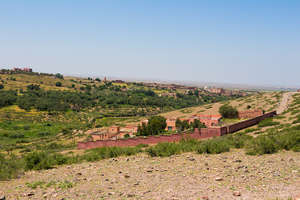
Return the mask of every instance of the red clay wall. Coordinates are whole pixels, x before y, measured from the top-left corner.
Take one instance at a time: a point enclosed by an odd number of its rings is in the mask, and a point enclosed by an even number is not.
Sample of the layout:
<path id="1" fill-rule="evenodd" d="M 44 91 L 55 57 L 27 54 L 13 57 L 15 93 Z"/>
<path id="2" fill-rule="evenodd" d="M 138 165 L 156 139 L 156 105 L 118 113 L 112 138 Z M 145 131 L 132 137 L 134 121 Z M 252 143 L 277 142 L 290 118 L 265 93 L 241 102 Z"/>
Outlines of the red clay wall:
<path id="1" fill-rule="evenodd" d="M 244 129 L 257 124 L 261 121 L 267 118 L 268 118 L 272 117 L 276 115 L 276 111 L 272 111 L 274 112 L 267 113 L 265 114 L 251 119 L 241 122 L 228 126 L 227 127 L 227 133 L 233 133 L 240 130 Z"/>
<path id="2" fill-rule="evenodd" d="M 239 111 L 238 113 L 238 117 L 242 119 L 247 119 L 254 118 L 260 116 L 264 115 L 263 114 L 263 111 L 261 110 L 248 110 L 244 111 Z"/>
<path id="3" fill-rule="evenodd" d="M 184 138 L 188 138 L 201 139 L 220 136 L 230 133 L 232 133 L 242 129 L 247 128 L 256 124 L 257 124 L 264 119 L 275 116 L 276 115 L 276 111 L 268 113 L 261 116 L 248 120 L 235 124 L 226 127 L 210 128 L 201 128 L 200 131 L 197 128 L 192 134 L 177 134 L 167 135 L 155 136 L 141 137 L 124 139 L 112 140 L 105 140 L 90 142 L 78 142 L 78 149 L 87 149 L 103 147 L 120 146 L 118 147 L 131 146 L 135 146 L 141 144 L 156 144 L 162 142 L 177 142 Z"/>

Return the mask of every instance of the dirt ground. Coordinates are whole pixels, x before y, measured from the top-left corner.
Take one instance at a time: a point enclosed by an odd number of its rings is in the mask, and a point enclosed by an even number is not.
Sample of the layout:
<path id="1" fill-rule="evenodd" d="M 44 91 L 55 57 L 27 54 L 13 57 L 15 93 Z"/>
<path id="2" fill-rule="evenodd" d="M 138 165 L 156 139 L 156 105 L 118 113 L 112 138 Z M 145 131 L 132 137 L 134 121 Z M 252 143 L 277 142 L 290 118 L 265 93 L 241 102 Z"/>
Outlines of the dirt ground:
<path id="1" fill-rule="evenodd" d="M 260 95 L 246 96 L 248 97 L 241 98 L 234 100 L 229 101 L 229 104 L 235 107 L 239 110 L 244 111 L 242 110 L 247 110 L 247 105 L 251 106 L 250 110 L 251 109 L 261 109 L 266 111 L 270 111 L 274 110 L 278 107 L 281 100 L 282 100 L 282 96 L 280 93 L 276 92 L 267 92 Z M 219 102 L 220 103 L 216 103 L 199 106 L 173 111 L 161 114 L 163 116 L 167 118 L 189 117 L 196 114 L 205 114 L 212 115 L 219 114 L 219 108 L 224 104 Z M 274 96 L 278 95 L 279 97 L 278 99 Z"/>
<path id="2" fill-rule="evenodd" d="M 143 153 L 135 156 L 109 159 L 93 163 L 85 163 L 68 166 L 63 166 L 56 169 L 47 170 L 38 172 L 36 171 L 29 172 L 20 178 L 6 182 L 0 182 L 0 189 L 5 193 L 6 199 L 34 199 L 38 200 L 43 199 L 63 200 L 72 199 L 76 200 L 89 199 L 93 200 L 108 199 L 121 199 L 174 200 L 231 199 L 247 199 L 251 200 L 256 199 L 263 199 L 270 200 L 281 199 L 286 200 L 300 194 L 300 154 L 293 152 L 281 152 L 276 154 L 259 156 L 248 156 L 241 150 L 233 150 L 233 151 L 217 155 L 202 155 L 194 153 L 189 153 L 163 158 L 153 158 Z M 39 181 L 41 181 L 35 189 L 30 187 Z"/>

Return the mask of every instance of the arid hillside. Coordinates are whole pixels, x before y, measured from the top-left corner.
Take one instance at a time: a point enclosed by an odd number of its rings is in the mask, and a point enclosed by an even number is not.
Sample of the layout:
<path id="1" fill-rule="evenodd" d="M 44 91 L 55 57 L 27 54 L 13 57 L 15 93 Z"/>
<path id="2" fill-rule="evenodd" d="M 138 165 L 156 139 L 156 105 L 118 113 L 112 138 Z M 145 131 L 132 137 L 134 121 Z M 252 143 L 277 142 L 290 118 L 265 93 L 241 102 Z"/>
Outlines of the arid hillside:
<path id="1" fill-rule="evenodd" d="M 256 126 L 241 131 L 232 135 L 203 141 L 199 143 L 191 142 L 175 144 L 161 144 L 151 147 L 146 146 L 126 149 L 118 148 L 83 151 L 68 151 L 69 155 L 75 154 L 85 156 L 86 160 L 77 164 L 58 166 L 52 169 L 37 171 L 28 171 L 19 178 L 8 181 L 0 182 L 0 188 L 7 199 L 139 199 L 214 199 L 245 199 L 284 200 L 296 198 L 300 193 L 300 175 L 299 132 L 300 94 L 296 93 L 291 95 L 286 101 L 286 110 L 272 120 L 266 120 Z M 267 93 L 259 97 L 248 97 L 241 101 L 232 101 L 232 105 L 246 106 L 249 104 L 255 108 L 254 103 L 250 99 L 261 99 L 256 105 L 268 109 L 278 109 L 285 95 L 281 93 Z M 201 109 L 196 107 L 197 111 L 191 111 L 196 113 Z M 213 108 L 217 105 L 213 105 L 207 110 Z"/>

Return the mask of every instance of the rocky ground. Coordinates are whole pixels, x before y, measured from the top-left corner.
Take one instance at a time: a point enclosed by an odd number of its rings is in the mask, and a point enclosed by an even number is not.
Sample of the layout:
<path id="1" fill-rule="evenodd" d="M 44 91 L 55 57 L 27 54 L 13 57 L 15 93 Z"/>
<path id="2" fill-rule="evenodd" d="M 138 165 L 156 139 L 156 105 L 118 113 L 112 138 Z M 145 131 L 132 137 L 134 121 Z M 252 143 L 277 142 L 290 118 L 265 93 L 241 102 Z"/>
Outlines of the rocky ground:
<path id="1" fill-rule="evenodd" d="M 46 199 L 61 200 L 74 199 L 78 200 L 87 199 L 95 200 L 108 199 L 141 199 L 152 200 L 182 199 L 186 200 L 209 199 L 281 199 L 286 200 L 300 194 L 300 153 L 290 152 L 281 152 L 276 154 L 259 156 L 248 156 L 241 150 L 235 150 L 230 152 L 217 155 L 202 155 L 194 153 L 188 153 L 165 158 L 152 158 L 143 153 L 136 156 L 115 158 L 92 163 L 85 163 L 60 167 L 56 169 L 47 170 L 38 172 L 36 171 L 29 172 L 20 178 L 6 182 L 0 182 L 0 188 L 8 200 L 13 199 Z"/>

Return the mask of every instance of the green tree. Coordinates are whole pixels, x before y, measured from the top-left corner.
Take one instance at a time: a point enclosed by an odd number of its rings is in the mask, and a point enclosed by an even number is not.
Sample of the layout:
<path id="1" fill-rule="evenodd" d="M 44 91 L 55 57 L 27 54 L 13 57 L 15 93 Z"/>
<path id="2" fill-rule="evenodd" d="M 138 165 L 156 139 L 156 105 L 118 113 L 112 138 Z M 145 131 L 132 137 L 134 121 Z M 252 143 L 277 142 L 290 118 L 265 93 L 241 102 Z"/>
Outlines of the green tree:
<path id="1" fill-rule="evenodd" d="M 196 128 L 200 129 L 201 128 L 206 128 L 206 125 L 202 123 L 197 119 L 195 119 L 194 122 L 192 122 L 190 126 L 191 126 L 193 130 Z"/>
<path id="2" fill-rule="evenodd" d="M 236 118 L 238 117 L 238 113 L 237 109 L 227 104 L 224 105 L 219 108 L 219 112 L 222 116 L 224 118 Z"/>
<path id="3" fill-rule="evenodd" d="M 56 82 L 56 84 L 54 84 L 58 87 L 61 87 L 62 85 L 62 83 L 60 82 Z"/>
<path id="4" fill-rule="evenodd" d="M 32 90 L 30 91 L 35 90 L 40 90 L 40 85 L 34 84 L 30 84 L 32 85 L 27 85 L 27 90 Z"/>
<path id="5" fill-rule="evenodd" d="M 157 135 L 165 131 L 166 126 L 167 126 L 165 117 L 159 116 L 153 116 L 148 119 L 148 124 L 143 123 L 141 127 L 140 125 L 138 128 L 138 135 L 148 136 L 149 135 Z"/>
<path id="6" fill-rule="evenodd" d="M 59 73 L 58 73 L 54 75 L 56 76 L 55 77 L 60 79 L 64 79 L 63 75 Z"/>

